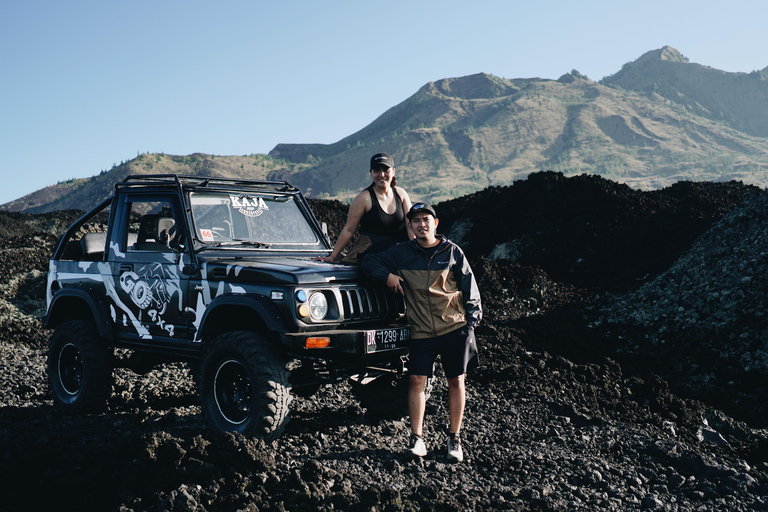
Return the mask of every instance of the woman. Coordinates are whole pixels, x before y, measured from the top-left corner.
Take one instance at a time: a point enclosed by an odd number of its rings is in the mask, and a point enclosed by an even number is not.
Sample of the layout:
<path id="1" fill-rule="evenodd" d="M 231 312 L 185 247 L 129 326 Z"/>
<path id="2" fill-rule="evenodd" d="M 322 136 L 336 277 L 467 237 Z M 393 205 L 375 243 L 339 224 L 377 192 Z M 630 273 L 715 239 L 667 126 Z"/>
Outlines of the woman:
<path id="1" fill-rule="evenodd" d="M 359 263 L 365 254 L 380 252 L 397 243 L 413 238 L 404 216 L 411 209 L 411 202 L 406 190 L 396 186 L 395 169 L 392 157 L 385 153 L 378 153 L 371 158 L 370 172 L 373 180 L 372 184 L 356 196 L 350 205 L 347 222 L 342 230 L 330 255 L 315 258 L 320 261 L 329 262 L 341 261 L 345 263 Z M 360 232 L 358 240 L 343 259 L 341 253 L 359 228 Z"/>

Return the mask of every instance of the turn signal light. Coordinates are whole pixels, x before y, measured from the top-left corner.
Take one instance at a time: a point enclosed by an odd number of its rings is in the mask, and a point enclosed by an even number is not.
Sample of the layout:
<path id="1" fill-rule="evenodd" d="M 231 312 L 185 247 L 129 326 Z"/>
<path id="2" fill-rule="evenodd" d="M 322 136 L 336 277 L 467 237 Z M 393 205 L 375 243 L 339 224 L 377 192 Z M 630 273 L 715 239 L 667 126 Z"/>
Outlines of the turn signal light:
<path id="1" fill-rule="evenodd" d="M 310 337 L 305 339 L 305 348 L 327 348 L 330 344 L 330 337 Z"/>

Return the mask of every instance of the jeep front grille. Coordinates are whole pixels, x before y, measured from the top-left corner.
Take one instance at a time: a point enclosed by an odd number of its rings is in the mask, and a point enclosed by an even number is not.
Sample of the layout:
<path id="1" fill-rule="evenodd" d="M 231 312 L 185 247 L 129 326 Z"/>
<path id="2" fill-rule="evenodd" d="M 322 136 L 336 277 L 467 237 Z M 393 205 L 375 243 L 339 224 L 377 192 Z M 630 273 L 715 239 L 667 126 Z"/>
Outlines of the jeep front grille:
<path id="1" fill-rule="evenodd" d="M 405 312 L 404 301 L 402 297 L 396 296 L 391 292 L 383 289 L 361 288 L 348 288 L 340 290 L 342 312 L 345 320 L 361 320 L 381 318 L 394 318 L 403 315 Z"/>

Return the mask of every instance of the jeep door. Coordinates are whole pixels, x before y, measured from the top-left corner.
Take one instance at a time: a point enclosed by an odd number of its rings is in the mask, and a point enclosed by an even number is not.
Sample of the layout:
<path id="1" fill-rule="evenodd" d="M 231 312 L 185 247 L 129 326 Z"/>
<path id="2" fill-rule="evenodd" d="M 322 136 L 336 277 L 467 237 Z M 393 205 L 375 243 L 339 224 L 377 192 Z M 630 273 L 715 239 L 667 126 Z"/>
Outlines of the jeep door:
<path id="1" fill-rule="evenodd" d="M 187 303 L 189 279 L 183 272 L 184 260 L 189 259 L 184 218 L 177 196 L 156 193 L 126 192 L 119 203 L 110 245 L 109 262 L 111 266 L 115 291 L 113 295 L 112 314 L 124 338 L 137 338 L 169 344 L 187 344 L 191 338 L 190 324 L 184 320 Z"/>

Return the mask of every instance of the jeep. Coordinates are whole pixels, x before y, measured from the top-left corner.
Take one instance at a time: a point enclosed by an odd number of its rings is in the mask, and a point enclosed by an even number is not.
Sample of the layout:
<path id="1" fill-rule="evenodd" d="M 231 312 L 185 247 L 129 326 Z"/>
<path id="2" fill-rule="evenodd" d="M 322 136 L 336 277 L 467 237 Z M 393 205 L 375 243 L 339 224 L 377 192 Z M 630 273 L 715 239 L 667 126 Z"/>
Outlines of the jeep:
<path id="1" fill-rule="evenodd" d="M 292 394 L 308 396 L 325 384 L 351 380 L 353 392 L 372 413 L 404 412 L 404 400 L 394 393 L 403 386 L 409 339 L 404 300 L 380 284 L 367 280 L 356 266 L 322 263 L 314 258 L 329 254 L 332 247 L 324 226 L 320 225 L 300 191 L 286 182 L 194 177 L 175 175 L 133 175 L 116 184 L 114 194 L 80 217 L 63 235 L 49 264 L 45 326 L 54 330 L 49 343 L 48 378 L 55 405 L 73 410 L 91 410 L 106 407 L 112 388 L 112 368 L 125 367 L 141 374 L 164 362 L 185 361 L 197 379 L 203 413 L 215 429 L 270 439 L 278 438 L 287 424 Z"/>

